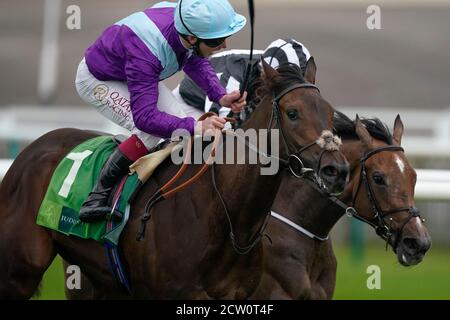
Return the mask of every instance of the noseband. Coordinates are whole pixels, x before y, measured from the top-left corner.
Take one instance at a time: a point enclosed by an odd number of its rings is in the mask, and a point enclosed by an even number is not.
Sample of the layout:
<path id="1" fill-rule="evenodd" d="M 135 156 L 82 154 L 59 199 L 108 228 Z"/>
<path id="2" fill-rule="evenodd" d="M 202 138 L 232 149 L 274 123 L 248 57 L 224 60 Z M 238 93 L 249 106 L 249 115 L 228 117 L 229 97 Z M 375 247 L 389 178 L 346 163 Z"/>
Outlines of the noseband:
<path id="1" fill-rule="evenodd" d="M 406 224 L 414 217 L 420 217 L 419 210 L 415 206 L 403 207 L 387 210 L 382 210 L 376 198 L 372 187 L 369 181 L 365 162 L 374 155 L 386 151 L 400 151 L 404 152 L 404 148 L 397 146 L 385 146 L 371 151 L 364 155 L 360 160 L 360 177 L 357 189 L 353 198 L 351 206 L 346 206 L 346 214 L 366 223 L 373 227 L 378 235 L 384 239 L 389 241 L 394 233 L 394 230 L 385 222 L 385 218 L 390 215 L 405 211 L 409 213 L 409 217 L 404 221 L 399 230 L 394 244 L 392 244 L 394 248 L 396 248 L 400 237 L 399 236 L 402 232 Z M 366 189 L 367 195 L 372 207 L 373 218 L 369 220 L 364 218 L 358 213 L 354 207 L 355 202 L 359 192 L 360 186 L 364 183 Z"/>

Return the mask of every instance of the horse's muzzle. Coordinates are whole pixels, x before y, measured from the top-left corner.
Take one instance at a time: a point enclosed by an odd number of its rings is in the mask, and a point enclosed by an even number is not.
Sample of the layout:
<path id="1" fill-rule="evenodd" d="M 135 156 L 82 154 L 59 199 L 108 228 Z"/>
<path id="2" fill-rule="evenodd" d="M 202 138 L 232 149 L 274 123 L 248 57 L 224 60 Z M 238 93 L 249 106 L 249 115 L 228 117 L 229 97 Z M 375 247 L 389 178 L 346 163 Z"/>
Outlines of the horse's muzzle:
<path id="1" fill-rule="evenodd" d="M 400 264 L 404 266 L 410 266 L 419 264 L 423 259 L 426 252 L 430 249 L 431 245 L 431 238 L 428 236 L 421 236 L 417 237 L 403 237 L 396 248 L 397 258 Z"/>
<path id="2" fill-rule="evenodd" d="M 332 194 L 338 194 L 343 192 L 347 182 L 349 178 L 349 169 L 348 165 L 344 164 L 340 164 L 336 162 L 332 163 L 323 167 L 319 170 L 319 176 L 322 181 L 326 187 L 328 192 Z"/>

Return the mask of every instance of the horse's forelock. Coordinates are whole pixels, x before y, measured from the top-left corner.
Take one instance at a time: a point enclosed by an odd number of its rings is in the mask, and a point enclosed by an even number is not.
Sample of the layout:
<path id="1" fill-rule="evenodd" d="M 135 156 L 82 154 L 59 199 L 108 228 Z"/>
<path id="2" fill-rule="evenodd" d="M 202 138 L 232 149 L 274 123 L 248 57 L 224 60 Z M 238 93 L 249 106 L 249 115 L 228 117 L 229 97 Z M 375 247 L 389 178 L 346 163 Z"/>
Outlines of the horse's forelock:
<path id="1" fill-rule="evenodd" d="M 247 100 L 248 105 L 246 109 L 246 118 L 249 118 L 256 108 L 266 96 L 278 95 L 280 93 L 285 89 L 294 84 L 302 83 L 306 83 L 306 82 L 302 74 L 302 70 L 298 65 L 290 63 L 283 63 L 276 69 L 279 75 L 270 80 L 263 79 L 261 75 L 261 69 L 255 68 L 250 81 L 249 94 Z"/>
<path id="2" fill-rule="evenodd" d="M 292 85 L 300 83 L 306 83 L 306 82 L 302 74 L 301 68 L 295 64 L 290 63 L 286 63 L 281 65 L 277 70 L 279 75 L 273 79 L 272 88 L 275 92 L 275 94 L 278 94 L 285 89 Z"/>
<path id="3" fill-rule="evenodd" d="M 251 87 L 252 91 L 259 93 L 258 96 L 259 96 L 273 92 L 274 95 L 278 95 L 280 93 L 285 89 L 294 84 L 302 83 L 306 83 L 306 82 L 302 74 L 301 68 L 295 64 L 289 63 L 282 63 L 277 69 L 278 75 L 269 80 L 256 79 Z"/>

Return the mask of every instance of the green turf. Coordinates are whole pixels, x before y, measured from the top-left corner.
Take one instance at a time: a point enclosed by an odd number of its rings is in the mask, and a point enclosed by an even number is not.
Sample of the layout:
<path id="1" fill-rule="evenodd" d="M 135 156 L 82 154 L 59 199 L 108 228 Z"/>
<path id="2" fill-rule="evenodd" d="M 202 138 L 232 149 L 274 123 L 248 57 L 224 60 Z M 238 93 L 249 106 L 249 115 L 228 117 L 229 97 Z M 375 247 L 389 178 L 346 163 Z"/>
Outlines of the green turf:
<path id="1" fill-rule="evenodd" d="M 399 264 L 395 255 L 390 248 L 387 252 L 382 244 L 366 248 L 360 263 L 352 259 L 351 251 L 347 248 L 337 247 L 335 251 L 338 261 L 338 267 L 336 287 L 334 299 L 450 299 L 450 250 L 447 248 L 431 248 L 422 262 L 418 265 L 411 267 L 404 267 Z M 367 267 L 371 265 L 376 265 L 380 267 L 381 279 L 381 289 L 368 289 L 367 284 L 367 279 L 372 275 L 367 273 Z"/>
<path id="2" fill-rule="evenodd" d="M 64 288 L 65 283 L 62 263 L 62 259 L 58 256 L 51 265 L 48 269 L 44 276 L 41 284 L 41 288 L 39 296 L 36 296 L 32 299 L 41 300 L 61 300 L 65 299 Z"/>
<path id="3" fill-rule="evenodd" d="M 352 257 L 350 247 L 336 247 L 335 251 L 338 261 L 338 270 L 336 288 L 334 298 L 339 299 L 450 299 L 450 248 L 431 248 L 422 263 L 413 267 L 403 267 L 397 262 L 396 257 L 391 250 L 385 251 L 383 244 L 378 242 L 376 246 L 366 247 L 360 262 L 356 262 Z M 45 274 L 40 297 L 37 299 L 64 299 L 64 283 L 61 259 L 57 258 Z M 367 267 L 371 265 L 376 265 L 380 267 L 381 275 L 381 289 L 367 289 L 367 279 L 371 274 L 366 273 Z"/>

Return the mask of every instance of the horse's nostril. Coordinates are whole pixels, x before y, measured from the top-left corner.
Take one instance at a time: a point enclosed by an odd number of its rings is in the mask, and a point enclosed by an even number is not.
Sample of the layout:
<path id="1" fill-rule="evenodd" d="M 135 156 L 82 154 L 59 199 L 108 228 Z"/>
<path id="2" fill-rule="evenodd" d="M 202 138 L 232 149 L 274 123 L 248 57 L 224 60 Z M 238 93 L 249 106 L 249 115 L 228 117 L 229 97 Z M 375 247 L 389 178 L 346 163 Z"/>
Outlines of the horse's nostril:
<path id="1" fill-rule="evenodd" d="M 431 246 L 431 242 L 430 238 L 424 237 L 418 237 L 416 238 L 404 238 L 402 241 L 404 250 L 411 255 L 423 255 L 429 250 Z"/>
<path id="2" fill-rule="evenodd" d="M 323 174 L 324 174 L 331 177 L 335 177 L 339 175 L 339 171 L 336 167 L 329 165 L 331 166 L 327 166 L 322 169 Z"/>
<path id="3" fill-rule="evenodd" d="M 417 252 L 420 246 L 418 242 L 415 238 L 404 238 L 403 241 L 405 248 L 410 252 Z"/>

